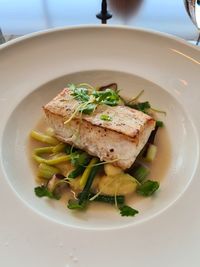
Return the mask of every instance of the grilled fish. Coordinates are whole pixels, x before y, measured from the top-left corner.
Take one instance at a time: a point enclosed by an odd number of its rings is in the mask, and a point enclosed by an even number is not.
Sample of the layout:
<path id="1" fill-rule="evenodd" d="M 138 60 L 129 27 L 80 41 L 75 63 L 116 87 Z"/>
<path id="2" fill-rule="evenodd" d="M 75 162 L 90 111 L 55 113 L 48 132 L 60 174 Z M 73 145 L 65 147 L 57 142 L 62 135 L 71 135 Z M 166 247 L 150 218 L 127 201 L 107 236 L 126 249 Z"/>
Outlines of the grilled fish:
<path id="1" fill-rule="evenodd" d="M 150 135 L 155 126 L 155 120 L 150 116 L 140 111 L 121 105 L 111 107 L 107 105 L 98 105 L 96 109 L 92 114 L 88 115 L 77 112 L 80 102 L 73 97 L 69 88 L 66 88 L 61 92 L 56 97 L 43 107 L 49 126 L 54 129 L 55 135 L 58 139 L 66 143 L 68 143 L 87 152 L 91 155 L 99 157 L 101 161 L 113 162 L 113 165 L 118 166 L 123 169 L 130 168 L 137 156 L 147 142 Z M 113 120 L 109 121 L 101 120 L 101 115 L 107 115 Z"/>

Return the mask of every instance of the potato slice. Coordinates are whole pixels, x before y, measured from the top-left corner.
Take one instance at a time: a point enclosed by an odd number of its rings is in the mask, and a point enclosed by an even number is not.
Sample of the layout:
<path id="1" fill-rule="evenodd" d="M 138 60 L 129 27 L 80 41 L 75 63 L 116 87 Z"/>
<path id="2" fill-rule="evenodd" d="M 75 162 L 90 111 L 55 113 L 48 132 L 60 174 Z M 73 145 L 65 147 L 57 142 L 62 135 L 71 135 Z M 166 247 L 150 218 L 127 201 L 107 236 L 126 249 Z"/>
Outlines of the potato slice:
<path id="1" fill-rule="evenodd" d="M 84 185 L 81 186 L 80 184 L 81 176 L 78 177 L 74 179 L 71 179 L 70 184 L 71 189 L 75 191 L 75 192 L 79 192 L 83 190 L 84 186 Z M 98 175 L 96 175 L 93 182 L 91 187 L 91 191 L 94 193 L 96 193 L 96 192 L 98 188 L 99 182 L 102 176 Z"/>
<path id="2" fill-rule="evenodd" d="M 106 175 L 102 177 L 99 183 L 99 189 L 103 195 L 104 194 L 113 196 L 116 195 L 127 195 L 135 192 L 138 184 L 137 180 L 128 174 L 123 173 L 113 176 L 106 176 Z"/>
<path id="3" fill-rule="evenodd" d="M 113 165 L 109 163 L 104 165 L 104 170 L 107 176 L 114 176 L 119 174 L 123 172 L 124 171 L 120 168 Z"/>

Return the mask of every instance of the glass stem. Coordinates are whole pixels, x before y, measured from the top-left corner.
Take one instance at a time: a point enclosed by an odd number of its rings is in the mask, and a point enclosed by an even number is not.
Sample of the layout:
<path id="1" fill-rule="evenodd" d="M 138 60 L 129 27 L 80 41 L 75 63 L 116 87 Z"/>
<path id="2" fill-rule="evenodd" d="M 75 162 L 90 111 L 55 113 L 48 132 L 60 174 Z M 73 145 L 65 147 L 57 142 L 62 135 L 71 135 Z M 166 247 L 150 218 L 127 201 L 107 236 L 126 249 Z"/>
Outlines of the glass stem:
<path id="1" fill-rule="evenodd" d="M 200 41 L 200 31 L 198 37 L 198 38 L 196 42 L 197 47 L 198 46 Z"/>

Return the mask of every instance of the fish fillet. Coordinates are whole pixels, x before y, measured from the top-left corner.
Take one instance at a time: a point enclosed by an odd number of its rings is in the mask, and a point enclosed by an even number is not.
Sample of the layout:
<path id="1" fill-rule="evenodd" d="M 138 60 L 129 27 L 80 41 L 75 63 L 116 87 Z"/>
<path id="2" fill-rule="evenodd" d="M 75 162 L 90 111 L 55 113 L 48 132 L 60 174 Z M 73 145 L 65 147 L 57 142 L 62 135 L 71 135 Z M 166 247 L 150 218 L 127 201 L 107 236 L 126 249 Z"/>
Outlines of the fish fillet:
<path id="1" fill-rule="evenodd" d="M 90 115 L 81 114 L 78 111 L 76 114 L 68 123 L 64 124 L 75 112 L 80 104 L 80 103 L 72 97 L 70 89 L 66 88 L 61 92 L 56 97 L 43 107 L 49 126 L 54 129 L 56 137 L 63 142 L 71 144 L 87 152 L 92 155 L 99 157 L 103 161 L 113 161 L 113 164 L 123 169 L 130 168 L 136 158 L 146 143 L 152 131 L 155 127 L 155 120 L 151 117 L 137 110 L 124 106 L 119 105 L 113 107 L 106 105 L 99 105 L 95 111 Z M 108 115 L 113 119 L 110 121 L 105 121 L 101 119 L 101 115 Z"/>

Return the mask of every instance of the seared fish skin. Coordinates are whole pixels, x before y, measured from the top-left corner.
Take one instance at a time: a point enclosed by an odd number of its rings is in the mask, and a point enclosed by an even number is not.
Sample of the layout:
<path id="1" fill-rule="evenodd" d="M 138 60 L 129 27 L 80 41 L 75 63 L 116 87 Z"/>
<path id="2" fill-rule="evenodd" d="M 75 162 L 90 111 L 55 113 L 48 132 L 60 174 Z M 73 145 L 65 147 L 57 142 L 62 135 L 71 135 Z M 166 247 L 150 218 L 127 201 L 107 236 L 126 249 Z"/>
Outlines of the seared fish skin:
<path id="1" fill-rule="evenodd" d="M 113 164 L 123 169 L 130 168 L 136 158 L 146 143 L 152 131 L 155 127 L 155 120 L 151 117 L 137 110 L 124 106 L 117 105 L 113 107 L 105 105 L 99 105 L 91 115 L 80 114 L 78 111 L 75 116 L 66 124 L 63 123 L 68 120 L 77 109 L 80 104 L 81 103 L 72 97 L 70 89 L 66 88 L 61 92 L 56 97 L 43 107 L 49 126 L 53 128 L 58 139 L 66 143 L 73 144 L 74 146 L 86 151 L 90 154 L 98 157 L 103 161 L 114 161 Z M 109 121 L 105 121 L 101 119 L 101 115 L 108 115 L 113 120 Z"/>

